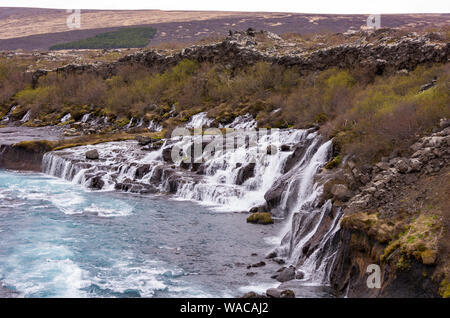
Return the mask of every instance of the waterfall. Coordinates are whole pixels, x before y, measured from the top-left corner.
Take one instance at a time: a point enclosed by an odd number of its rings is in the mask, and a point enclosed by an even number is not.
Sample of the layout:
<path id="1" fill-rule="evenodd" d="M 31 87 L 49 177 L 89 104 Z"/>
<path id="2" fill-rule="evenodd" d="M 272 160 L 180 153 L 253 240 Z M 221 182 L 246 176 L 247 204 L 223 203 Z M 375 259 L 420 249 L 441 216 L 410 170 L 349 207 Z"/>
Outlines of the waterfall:
<path id="1" fill-rule="evenodd" d="M 90 113 L 83 115 L 82 119 L 81 120 L 82 123 L 86 123 L 89 119 L 91 115 Z"/>
<path id="2" fill-rule="evenodd" d="M 236 117 L 233 121 L 233 122 L 224 126 L 223 125 L 219 125 L 219 127 L 223 128 L 244 129 L 252 129 L 257 127 L 257 123 L 256 121 L 251 114 L 248 113 L 244 115 Z"/>
<path id="3" fill-rule="evenodd" d="M 71 114 L 69 113 L 67 114 L 61 118 L 61 123 L 64 123 L 71 119 Z"/>
<path id="4" fill-rule="evenodd" d="M 208 118 L 206 112 L 202 112 L 195 115 L 193 115 L 189 121 L 185 126 L 187 128 L 196 128 L 209 127 L 214 121 L 214 119 Z"/>
<path id="5" fill-rule="evenodd" d="M 158 123 L 152 120 L 149 124 L 147 128 L 151 131 L 154 132 L 160 132 L 162 130 L 162 126 Z"/>
<path id="6" fill-rule="evenodd" d="M 25 123 L 25 122 L 29 121 L 31 114 L 31 110 L 28 110 L 26 114 L 24 115 L 20 121 L 21 123 Z"/>
<path id="7" fill-rule="evenodd" d="M 282 220 L 281 230 L 277 238 L 278 246 L 275 250 L 278 256 L 305 273 L 304 282 L 310 284 L 327 284 L 329 270 L 333 263 L 338 243 L 336 237 L 342 212 L 333 208 L 330 201 L 324 203 L 321 199 L 322 185 L 315 181 L 316 175 L 330 158 L 332 141 L 323 142 L 321 136 L 313 130 L 277 129 L 268 131 L 260 130 L 233 131 L 224 138 L 220 135 L 207 135 L 176 137 L 166 140 L 161 148 L 151 151 L 144 150 L 136 141 L 114 142 L 72 148 L 48 153 L 44 155 L 42 168 L 45 173 L 96 189 L 106 191 L 117 190 L 141 193 L 169 192 L 177 199 L 194 200 L 211 206 L 214 210 L 227 212 L 246 211 L 256 207 L 260 210 L 271 212 L 274 218 Z M 86 160 L 85 152 L 95 148 L 99 153 L 99 160 Z M 179 153 L 182 159 L 174 162 L 166 157 L 172 153 Z M 195 143 L 202 145 L 200 154 L 194 153 Z M 192 155 L 191 161 L 182 161 Z"/>
<path id="8" fill-rule="evenodd" d="M 9 121 L 11 116 L 14 111 L 18 106 L 13 106 L 3 118 L 1 118 L 2 123 L 3 122 L 5 122 Z"/>

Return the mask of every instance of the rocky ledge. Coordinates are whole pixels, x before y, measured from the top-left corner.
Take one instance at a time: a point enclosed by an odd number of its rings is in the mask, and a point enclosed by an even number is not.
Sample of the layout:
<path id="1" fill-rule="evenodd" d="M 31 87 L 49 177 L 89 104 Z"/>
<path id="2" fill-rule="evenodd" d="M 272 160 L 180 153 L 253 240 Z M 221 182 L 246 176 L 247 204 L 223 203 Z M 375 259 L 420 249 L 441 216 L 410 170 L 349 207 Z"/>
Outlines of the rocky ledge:
<path id="1" fill-rule="evenodd" d="M 78 64 L 71 64 L 52 70 L 46 70 L 40 69 L 33 71 L 33 83 L 36 84 L 40 77 L 52 72 L 65 73 L 75 73 L 92 72 L 108 77 L 114 75 L 119 67 L 123 65 L 136 64 L 162 71 L 177 64 L 184 59 L 188 59 L 203 62 L 219 63 L 230 68 L 236 68 L 262 61 L 296 68 L 300 72 L 304 73 L 324 70 L 332 67 L 351 68 L 357 66 L 374 70 L 378 74 L 395 71 L 403 70 L 407 71 L 412 70 L 419 64 L 432 63 L 447 63 L 449 56 L 450 44 L 446 43 L 433 33 L 422 35 L 411 33 L 401 36 L 395 35 L 395 30 L 381 29 L 374 33 L 364 32 L 359 34 L 351 41 L 346 41 L 342 44 L 323 47 L 319 45 L 309 49 L 302 48 L 297 44 L 283 40 L 275 34 L 264 31 L 231 32 L 225 40 L 214 44 L 192 46 L 175 53 L 171 51 L 161 52 L 156 50 L 140 51 L 124 57 L 113 63 Z M 269 49 L 264 48 L 270 42 Z"/>
<path id="2" fill-rule="evenodd" d="M 449 296 L 450 269 L 448 256 L 450 251 L 449 215 L 450 133 L 447 120 L 442 122 L 442 130 L 420 140 L 411 146 L 411 156 L 384 158 L 374 166 L 365 165 L 359 168 L 349 159 L 341 172 L 343 176 L 339 188 L 333 192 L 335 204 L 343 209 L 344 215 L 341 221 L 340 244 L 336 261 L 331 272 L 331 281 L 333 288 L 341 294 L 350 297 L 428 297 Z M 367 271 L 370 264 L 379 265 L 381 270 L 381 288 L 369 288 L 367 284 L 368 275 Z"/>

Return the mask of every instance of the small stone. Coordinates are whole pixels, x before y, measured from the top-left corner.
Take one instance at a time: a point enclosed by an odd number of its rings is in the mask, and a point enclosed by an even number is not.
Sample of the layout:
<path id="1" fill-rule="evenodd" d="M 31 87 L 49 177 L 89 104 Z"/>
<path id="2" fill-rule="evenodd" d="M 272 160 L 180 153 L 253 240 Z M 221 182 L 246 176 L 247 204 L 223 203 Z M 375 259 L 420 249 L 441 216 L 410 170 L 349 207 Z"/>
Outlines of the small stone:
<path id="1" fill-rule="evenodd" d="M 349 200 L 352 196 L 352 195 L 351 191 L 347 188 L 347 186 L 343 184 L 334 184 L 331 189 L 331 193 L 340 201 L 344 202 Z"/>
<path id="2" fill-rule="evenodd" d="M 280 289 L 276 288 L 270 288 L 266 291 L 266 295 L 269 297 L 274 298 L 279 298 L 281 297 L 281 293 L 284 292 Z"/>
<path id="3" fill-rule="evenodd" d="M 280 150 L 283 152 L 286 152 L 291 150 L 291 147 L 288 145 L 284 144 L 280 146 Z"/>
<path id="4" fill-rule="evenodd" d="M 297 271 L 295 278 L 299 280 L 303 279 L 305 275 L 302 271 Z"/>
<path id="5" fill-rule="evenodd" d="M 280 295 L 280 298 L 295 298 L 295 294 L 292 290 L 286 289 L 288 290 L 283 290 Z"/>
<path id="6" fill-rule="evenodd" d="M 282 270 L 276 279 L 276 280 L 280 282 L 284 282 L 289 281 L 295 279 L 296 273 L 295 274 L 295 269 L 292 265 L 292 267 L 286 268 Z"/>
<path id="7" fill-rule="evenodd" d="M 86 159 L 95 160 L 99 159 L 99 154 L 97 150 L 95 149 L 88 151 L 85 153 Z"/>
<path id="8" fill-rule="evenodd" d="M 262 261 L 259 262 L 252 265 L 250 266 L 253 267 L 262 267 L 266 265 L 266 263 Z"/>

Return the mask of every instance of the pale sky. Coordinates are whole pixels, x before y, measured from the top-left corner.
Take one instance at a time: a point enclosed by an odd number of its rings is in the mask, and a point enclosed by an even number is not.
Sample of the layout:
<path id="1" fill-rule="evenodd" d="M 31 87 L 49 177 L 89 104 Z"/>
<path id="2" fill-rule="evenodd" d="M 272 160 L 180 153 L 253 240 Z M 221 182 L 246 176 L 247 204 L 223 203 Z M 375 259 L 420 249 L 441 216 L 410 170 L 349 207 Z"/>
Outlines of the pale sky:
<path id="1" fill-rule="evenodd" d="M 450 13 L 450 0 L 409 0 L 405 1 L 387 0 L 356 0 L 352 1 L 328 0 L 272 0 L 268 1 L 258 0 L 224 0 L 220 1 L 208 0 L 185 0 L 183 1 L 167 0 L 68 0 L 64 1 L 58 0 L 0 0 L 0 7 L 33 7 L 50 8 L 73 9 L 150 9 L 173 10 L 213 10 L 236 11 L 257 11 L 280 12 L 319 13 L 351 14 L 358 13 L 364 14 L 389 13 Z"/>

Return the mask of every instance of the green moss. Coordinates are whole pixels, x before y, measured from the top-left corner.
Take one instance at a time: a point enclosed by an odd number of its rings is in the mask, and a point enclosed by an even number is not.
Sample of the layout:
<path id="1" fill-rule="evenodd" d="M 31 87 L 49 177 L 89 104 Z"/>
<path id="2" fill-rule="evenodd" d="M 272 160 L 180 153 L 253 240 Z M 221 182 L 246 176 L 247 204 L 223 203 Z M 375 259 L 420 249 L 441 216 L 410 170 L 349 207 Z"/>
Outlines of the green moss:
<path id="1" fill-rule="evenodd" d="M 408 259 L 405 255 L 401 255 L 399 259 L 396 264 L 396 268 L 399 270 L 404 271 L 409 270 L 411 269 L 411 265 Z"/>
<path id="2" fill-rule="evenodd" d="M 273 222 L 270 213 L 264 212 L 258 212 L 251 214 L 247 219 L 247 223 L 266 224 L 272 224 Z"/>
<path id="3" fill-rule="evenodd" d="M 31 152 L 40 153 L 44 153 L 52 150 L 54 144 L 52 142 L 45 140 L 39 140 L 35 141 L 25 141 L 18 143 L 17 143 L 12 146 L 19 149 L 23 149 Z"/>
<path id="4" fill-rule="evenodd" d="M 439 294 L 444 298 L 450 298 L 450 284 L 446 277 L 441 283 L 439 290 Z"/>
<path id="5" fill-rule="evenodd" d="M 116 119 L 115 124 L 119 127 L 123 127 L 127 125 L 128 123 L 129 125 L 130 119 L 126 118 L 122 118 L 117 120 Z"/>
<path id="6" fill-rule="evenodd" d="M 325 167 L 327 169 L 332 169 L 338 166 L 342 161 L 342 159 L 340 155 L 338 155 L 335 157 L 326 164 Z"/>

